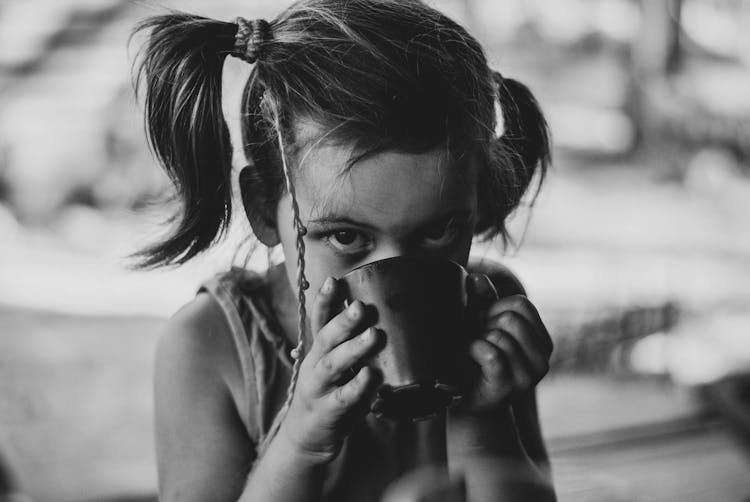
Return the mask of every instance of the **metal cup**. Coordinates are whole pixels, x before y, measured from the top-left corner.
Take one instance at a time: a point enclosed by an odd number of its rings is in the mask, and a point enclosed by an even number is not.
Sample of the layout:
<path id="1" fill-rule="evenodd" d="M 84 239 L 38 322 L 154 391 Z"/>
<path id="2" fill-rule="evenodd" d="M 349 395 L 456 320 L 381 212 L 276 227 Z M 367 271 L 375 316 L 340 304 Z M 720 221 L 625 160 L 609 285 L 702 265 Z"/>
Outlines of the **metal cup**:
<path id="1" fill-rule="evenodd" d="M 349 272 L 341 278 L 348 286 L 348 301 L 359 300 L 375 311 L 377 318 L 375 326 L 385 333 L 385 345 L 367 364 L 382 373 L 383 381 L 371 406 L 371 411 L 379 416 L 398 420 L 405 419 L 419 420 L 429 418 L 444 409 L 459 402 L 471 369 L 468 350 L 470 332 L 467 327 L 466 269 L 451 260 L 435 258 L 395 257 L 370 263 Z"/>

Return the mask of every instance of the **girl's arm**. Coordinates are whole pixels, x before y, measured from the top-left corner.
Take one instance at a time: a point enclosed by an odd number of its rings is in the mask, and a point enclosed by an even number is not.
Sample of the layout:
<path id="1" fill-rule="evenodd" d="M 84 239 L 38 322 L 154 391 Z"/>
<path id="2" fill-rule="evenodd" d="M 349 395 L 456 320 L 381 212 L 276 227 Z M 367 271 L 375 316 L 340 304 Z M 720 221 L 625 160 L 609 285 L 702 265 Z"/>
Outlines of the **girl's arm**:
<path id="1" fill-rule="evenodd" d="M 513 402 L 511 407 L 519 437 L 524 449 L 531 460 L 542 472 L 548 475 L 550 474 L 550 465 L 549 458 L 541 430 L 538 413 L 536 393 L 536 389 L 532 388 L 518 396 Z"/>
<path id="2" fill-rule="evenodd" d="M 539 420 L 536 393 L 536 389 L 533 387 L 521 393 L 512 400 L 511 407 L 511 412 L 520 443 L 528 456 L 542 471 L 548 474 L 550 468 L 548 455 Z M 526 291 L 522 284 L 510 269 L 499 263 L 486 259 L 476 261 L 472 261 L 469 266 L 471 270 L 482 272 L 488 277 L 499 296 L 526 295 Z"/>
<path id="3" fill-rule="evenodd" d="M 255 458 L 255 448 L 246 432 L 237 410 L 241 405 L 242 376 L 228 326 L 218 306 L 206 295 L 201 295 L 175 315 L 169 322 L 158 344 L 155 368 L 156 445 L 159 475 L 159 493 L 161 501 L 287 501 L 296 500 L 315 501 L 322 484 L 322 466 L 314 459 L 297 454 L 285 440 L 285 435 L 280 433 L 250 474 Z"/>
<path id="4" fill-rule="evenodd" d="M 311 327 L 315 335 L 313 343 L 300 365 L 294 396 L 277 433 L 261 459 L 254 463 L 255 449 L 245 432 L 237 410 L 246 408 L 243 397 L 243 381 L 230 330 L 218 306 L 209 298 L 201 295 L 171 320 L 157 350 L 155 383 L 157 451 L 161 500 L 274 502 L 315 501 L 320 499 L 326 465 L 336 458 L 352 424 L 364 411 L 362 404 L 370 399 L 376 387 L 377 378 L 363 363 L 380 348 L 381 334 L 371 327 L 374 321 L 360 301 L 354 301 L 342 311 L 343 291 L 332 277 L 324 283 L 311 308 Z M 358 365 L 362 368 L 353 377 L 349 369 Z"/>
<path id="5" fill-rule="evenodd" d="M 471 348 L 472 356 L 481 368 L 481 376 L 463 406 L 449 413 L 448 430 L 448 455 L 450 469 L 466 473 L 470 501 L 496 500 L 502 496 L 515 496 L 514 500 L 554 500 L 554 493 L 549 485 L 547 452 L 541 435 L 536 404 L 535 385 L 547 370 L 551 344 L 551 340 L 535 308 L 523 295 L 523 287 L 505 267 L 496 266 L 489 269 L 485 263 L 483 269 L 489 276 L 476 275 L 470 278 L 473 308 L 483 325 L 482 336 L 473 342 Z"/>
<path id="6" fill-rule="evenodd" d="M 240 502 L 269 501 L 287 501 L 292 502 L 309 501 L 313 502 L 321 500 L 321 494 L 325 473 L 326 462 L 316 456 L 302 454 L 288 439 L 286 434 L 281 429 L 279 433 L 272 441 L 263 457 L 258 463 L 250 475 L 248 482 L 240 498 Z"/>
<path id="7" fill-rule="evenodd" d="M 486 457 L 490 456 L 524 462 L 531 461 L 542 473 L 549 474 L 549 460 L 539 424 L 536 403 L 536 391 L 531 389 L 515 399 L 510 407 L 479 416 L 462 416 L 449 412 L 452 442 L 448 444 L 449 454 L 453 459 L 470 456 L 477 457 Z"/>
<path id="8" fill-rule="evenodd" d="M 454 475 L 459 474 L 465 480 L 467 499 L 472 502 L 495 502 L 499 500 L 507 500 L 537 502 L 555 502 L 555 496 L 551 481 L 544 467 L 540 466 L 526 449 L 525 438 L 509 406 L 480 415 L 449 413 L 447 442 L 449 471 Z"/>

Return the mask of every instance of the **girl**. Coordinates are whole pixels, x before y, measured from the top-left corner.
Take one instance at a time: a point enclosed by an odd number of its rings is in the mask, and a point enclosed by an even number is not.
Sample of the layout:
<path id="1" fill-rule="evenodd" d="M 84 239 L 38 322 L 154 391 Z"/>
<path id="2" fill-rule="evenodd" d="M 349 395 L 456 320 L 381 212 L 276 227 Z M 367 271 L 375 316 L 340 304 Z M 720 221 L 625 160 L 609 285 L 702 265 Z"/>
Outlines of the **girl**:
<path id="1" fill-rule="evenodd" d="M 552 342 L 538 314 L 513 276 L 505 268 L 485 265 L 470 277 L 471 307 L 482 328 L 472 335 L 471 355 L 482 372 L 462 405 L 434 420 L 409 424 L 381 421 L 365 411 L 379 378 L 364 364 L 384 343 L 367 306 L 355 300 L 344 310 L 340 275 L 364 263 L 397 255 L 437 255 L 467 265 L 473 237 L 505 236 L 505 219 L 518 204 L 535 174 L 544 174 L 549 160 L 547 126 L 534 98 L 525 86 L 490 70 L 481 47 L 463 28 L 418 0 L 300 0 L 269 23 L 263 20 L 223 22 L 177 13 L 150 18 L 140 27 L 150 32 L 138 73 L 145 84 L 146 130 L 155 153 L 176 186 L 182 206 L 171 235 L 142 254 L 146 266 L 183 263 L 212 245 L 227 227 L 232 209 L 232 150 L 221 107 L 222 64 L 227 55 L 238 57 L 253 65 L 242 101 L 242 142 L 249 165 L 239 172 L 239 190 L 253 233 L 265 246 L 281 245 L 286 261 L 259 276 L 237 268 L 205 284 L 195 299 L 171 318 L 157 350 L 155 381 L 157 454 L 161 500 L 230 501 L 375 501 L 392 480 L 414 466 L 430 462 L 458 470 L 481 456 L 505 457 L 545 472 L 547 457 L 538 424 L 534 387 L 547 370 Z M 466 475 L 470 498 L 497 500 L 496 474 L 483 469 Z M 496 107 L 502 111 L 503 135 L 496 136 Z"/>

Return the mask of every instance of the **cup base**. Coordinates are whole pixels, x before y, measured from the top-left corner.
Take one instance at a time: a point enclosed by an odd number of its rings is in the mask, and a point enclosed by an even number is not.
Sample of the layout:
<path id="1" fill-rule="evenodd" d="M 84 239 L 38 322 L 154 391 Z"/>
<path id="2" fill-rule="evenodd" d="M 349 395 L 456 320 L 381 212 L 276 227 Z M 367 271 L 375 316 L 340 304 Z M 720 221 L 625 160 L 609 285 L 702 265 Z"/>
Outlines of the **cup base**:
<path id="1" fill-rule="evenodd" d="M 439 411 L 456 405 L 462 400 L 462 395 L 456 387 L 438 382 L 433 380 L 432 382 L 422 382 L 395 387 L 384 385 L 378 390 L 376 398 L 371 406 L 371 411 L 379 418 L 384 418 L 394 420 L 410 420 L 415 421 L 426 420 L 436 416 Z"/>

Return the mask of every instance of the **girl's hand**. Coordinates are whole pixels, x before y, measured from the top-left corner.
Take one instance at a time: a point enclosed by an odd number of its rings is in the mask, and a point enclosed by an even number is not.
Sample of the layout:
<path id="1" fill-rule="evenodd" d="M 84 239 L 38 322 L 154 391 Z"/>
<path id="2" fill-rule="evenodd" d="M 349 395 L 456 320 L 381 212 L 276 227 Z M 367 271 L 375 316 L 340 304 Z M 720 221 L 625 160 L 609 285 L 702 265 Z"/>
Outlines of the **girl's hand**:
<path id="1" fill-rule="evenodd" d="M 311 324 L 314 340 L 309 352 L 301 363 L 299 375 L 291 404 L 280 431 L 297 451 L 321 462 L 328 462 L 336 457 L 348 432 L 348 427 L 355 417 L 365 414 L 378 379 L 370 368 L 363 366 L 363 362 L 377 350 L 382 334 L 372 326 L 375 320 L 369 319 L 364 305 L 359 301 L 354 301 L 345 309 L 339 312 L 342 302 L 341 288 L 333 278 L 328 278 L 324 283 L 314 301 L 311 311 Z M 356 373 L 351 368 L 360 368 Z"/>
<path id="2" fill-rule="evenodd" d="M 551 338 L 535 307 L 526 296 L 520 294 L 499 298 L 489 278 L 482 274 L 471 274 L 468 281 L 470 311 L 477 324 L 479 336 L 470 344 L 470 355 L 480 367 L 480 374 L 473 389 L 469 393 L 460 409 L 467 412 L 479 413 L 496 410 L 503 405 L 507 405 L 510 398 L 534 387 L 549 370 L 549 360 L 553 346 Z"/>

